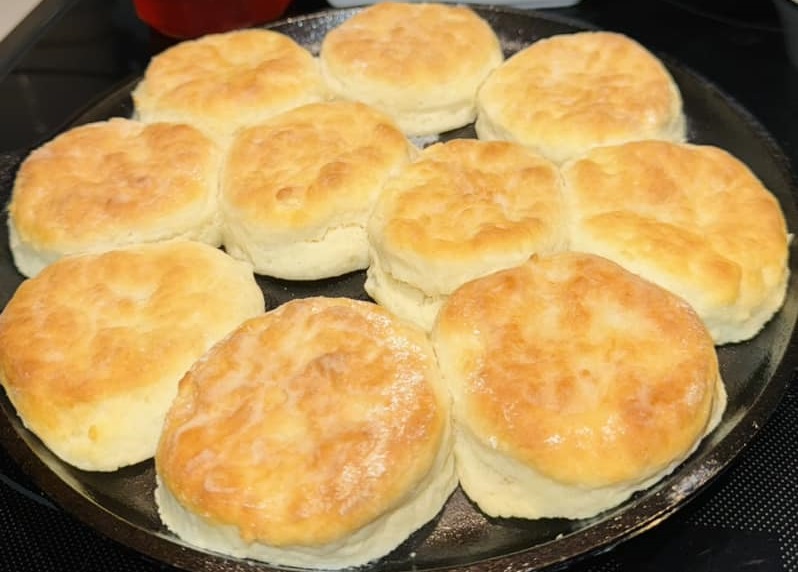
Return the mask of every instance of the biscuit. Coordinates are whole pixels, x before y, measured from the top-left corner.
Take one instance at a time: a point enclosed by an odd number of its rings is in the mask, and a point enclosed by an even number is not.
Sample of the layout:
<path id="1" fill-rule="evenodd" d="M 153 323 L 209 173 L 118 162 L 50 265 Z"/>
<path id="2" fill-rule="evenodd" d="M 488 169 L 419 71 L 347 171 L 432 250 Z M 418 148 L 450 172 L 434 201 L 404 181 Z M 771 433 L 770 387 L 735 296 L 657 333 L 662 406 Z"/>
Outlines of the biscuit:
<path id="1" fill-rule="evenodd" d="M 489 73 L 503 61 L 503 54 L 499 40 L 490 25 L 468 7 L 429 3 L 380 2 L 364 9 L 328 32 L 323 40 L 319 57 L 322 73 L 331 91 L 341 98 L 360 100 L 390 115 L 405 133 L 412 136 L 433 134 L 457 128 L 473 122 L 476 115 L 475 94 Z"/>
<path id="2" fill-rule="evenodd" d="M 544 517 L 587 518 L 621 503 L 635 491 L 647 488 L 672 471 L 718 423 L 725 407 L 726 395 L 713 342 L 698 316 L 682 299 L 600 257 L 571 252 L 533 257 L 523 265 L 468 282 L 445 301 L 431 336 L 443 377 L 453 396 L 456 468 L 462 489 L 486 514 L 499 517 L 539 518 Z"/>
<path id="3" fill-rule="evenodd" d="M 307 280 L 335 276 L 367 267 L 368 245 L 365 227 L 369 214 L 386 180 L 400 170 L 417 151 L 387 116 L 358 102 L 326 102 L 303 106 L 277 116 L 259 125 L 241 130 L 235 137 L 224 166 L 221 200 L 225 249 L 232 255 L 251 262 L 257 273 L 286 279 Z"/>
<path id="4" fill-rule="evenodd" d="M 205 350 L 244 321 L 265 311 L 263 295 L 249 266 L 199 242 L 174 241 L 134 246 L 99 254 L 66 256 L 21 284 L 0 316 L 0 380 L 24 425 L 61 459 L 85 471 L 109 471 L 150 458 L 154 454 L 164 416 L 177 391 L 180 378 Z"/>
<path id="5" fill-rule="evenodd" d="M 260 317 L 248 321 L 199 361 L 181 381 L 179 393 L 167 416 L 156 458 L 156 499 L 163 522 L 183 540 L 209 550 L 283 565 L 330 569 L 359 565 L 385 555 L 438 513 L 455 487 L 448 395 L 442 385 L 430 343 L 423 331 L 400 321 L 375 304 L 341 298 L 308 298 L 291 301 Z"/>
<path id="6" fill-rule="evenodd" d="M 567 244 L 565 215 L 558 170 L 553 163 L 518 145 L 511 143 L 457 139 L 427 147 L 417 160 L 388 182 L 369 220 L 370 263 L 364 288 L 371 297 L 386 308 L 426 329 L 430 328 L 439 307 L 446 296 L 468 280 L 524 262 L 531 254 L 563 250 Z"/>
<path id="7" fill-rule="evenodd" d="M 217 247 L 221 244 L 221 226 L 217 203 L 219 170 L 221 162 L 221 153 L 217 145 L 199 131 L 187 125 L 163 123 L 147 124 L 123 118 L 112 119 L 75 127 L 45 143 L 26 157 L 16 176 L 8 209 L 9 242 L 14 262 L 20 272 L 27 277 L 35 276 L 43 267 L 66 255 L 108 250 L 133 244 L 179 238 L 201 241 Z"/>
<path id="8" fill-rule="evenodd" d="M 560 163 L 595 146 L 644 139 L 683 141 L 686 136 L 686 125 L 680 92 L 669 72 L 658 58 L 632 39 L 621 34 L 601 31 L 563 34 L 539 40 L 512 56 L 489 77 L 478 92 L 478 116 L 475 127 L 479 138 L 516 141 Z"/>
<path id="9" fill-rule="evenodd" d="M 147 122 L 160 121 L 183 122 L 197 126 L 222 142 L 239 128 L 257 123 L 274 115 L 297 106 L 326 99 L 328 94 L 319 70 L 317 61 L 309 51 L 288 36 L 274 31 L 259 29 L 248 29 L 209 35 L 176 44 L 152 58 L 141 80 L 132 93 L 136 117 Z"/>
<path id="10" fill-rule="evenodd" d="M 782 305 L 787 288 L 789 235 L 781 208 L 777 200 L 747 166 L 726 151 L 712 146 L 645 141 L 596 149 L 563 167 L 565 197 L 572 215 L 570 234 L 571 249 L 603 256 L 679 295 L 691 304 L 704 321 L 717 344 L 742 341 L 753 337 Z"/>

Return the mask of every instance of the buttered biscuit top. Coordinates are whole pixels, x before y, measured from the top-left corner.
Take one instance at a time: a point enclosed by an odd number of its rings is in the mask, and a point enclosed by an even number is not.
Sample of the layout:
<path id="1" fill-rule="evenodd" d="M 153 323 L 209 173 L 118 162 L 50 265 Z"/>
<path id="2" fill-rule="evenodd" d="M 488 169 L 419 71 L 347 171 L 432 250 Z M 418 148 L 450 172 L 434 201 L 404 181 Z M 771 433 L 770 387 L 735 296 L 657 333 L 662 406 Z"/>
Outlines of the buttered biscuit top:
<path id="1" fill-rule="evenodd" d="M 431 346 L 423 332 L 406 324 L 372 303 L 332 298 L 309 298 L 290 302 L 245 324 L 197 363 L 181 382 L 180 391 L 167 417 L 155 463 L 161 484 L 157 497 L 165 523 L 191 541 L 213 549 L 261 558 L 276 563 L 329 568 L 360 564 L 388 552 L 439 511 L 455 484 L 450 448 L 448 396 L 441 385 Z"/>
<path id="2" fill-rule="evenodd" d="M 474 119 L 476 91 L 485 78 L 504 59 L 498 38 L 488 23 L 468 7 L 429 3 L 408 3 L 380 2 L 364 9 L 328 32 L 323 41 L 319 58 L 324 77 L 331 90 L 341 97 L 363 101 L 391 115 L 406 133 L 413 135 L 442 132 L 470 123 Z"/>
<path id="3" fill-rule="evenodd" d="M 541 156 L 513 143 L 457 139 L 427 147 L 417 160 L 388 182 L 368 221 L 372 256 L 365 288 L 377 301 L 395 312 L 428 328 L 434 318 L 434 310 L 443 298 L 466 281 L 493 271 L 521 263 L 534 253 L 558 251 L 566 246 L 567 232 L 559 174 L 555 165 Z"/>
<path id="4" fill-rule="evenodd" d="M 225 161 L 221 192 L 225 248 L 233 255 L 251 262 L 258 273 L 290 279 L 317 279 L 365 268 L 368 263 L 368 248 L 365 228 L 367 219 L 386 181 L 400 171 L 415 153 L 415 149 L 388 116 L 362 103 L 338 101 L 305 105 L 238 132 Z"/>
<path id="5" fill-rule="evenodd" d="M 757 333 L 782 305 L 787 287 L 789 235 L 781 208 L 777 200 L 746 165 L 726 151 L 713 146 L 654 141 L 642 141 L 598 148 L 564 166 L 565 194 L 571 215 L 571 248 L 607 257 L 685 298 L 703 319 L 718 344 L 748 339 Z"/>
<path id="6" fill-rule="evenodd" d="M 431 336 L 443 376 L 453 394 L 458 472 L 464 491 L 490 515 L 501 516 L 582 518 L 593 515 L 628 498 L 634 490 L 648 487 L 674 468 L 718 422 L 727 401 L 712 340 L 698 316 L 682 299 L 602 258 L 577 252 L 533 257 L 523 265 L 469 282 L 449 296 L 442 308 Z"/>
<path id="7" fill-rule="evenodd" d="M 45 143 L 26 158 L 17 175 L 8 208 L 10 244 L 15 263 L 23 275 L 32 276 L 63 255 L 107 250 L 111 248 L 175 238 L 194 239 L 216 246 L 221 243 L 217 198 L 221 152 L 218 146 L 200 131 L 188 125 L 172 123 L 146 124 L 135 120 L 114 118 L 76 127 Z"/>
<path id="8" fill-rule="evenodd" d="M 628 36 L 609 32 L 579 32 L 540 39 L 514 55 L 492 74 L 479 90 L 476 129 L 479 138 L 516 141 L 543 154 L 556 162 L 561 162 L 594 146 L 649 138 L 682 141 L 685 137 L 685 120 L 680 92 L 671 75 L 659 59 Z"/>
<path id="9" fill-rule="evenodd" d="M 264 312 L 264 295 L 255 281 L 251 267 L 210 246 L 190 241 L 170 241 L 154 244 L 136 245 L 103 253 L 68 256 L 53 263 L 35 277 L 24 281 L 0 315 L 0 381 L 25 424 L 60 458 L 82 469 L 108 471 L 150 458 L 154 453 L 163 419 L 183 374 L 208 348 L 245 320 Z"/>
<path id="10" fill-rule="evenodd" d="M 326 90 L 315 59 L 310 52 L 286 35 L 263 29 L 249 29 L 205 36 L 177 44 L 157 55 L 150 62 L 141 81 L 132 94 L 136 116 L 145 121 L 182 121 L 198 126 L 215 137 L 224 138 L 242 126 L 252 124 L 299 105 L 321 100 L 326 97 Z"/>

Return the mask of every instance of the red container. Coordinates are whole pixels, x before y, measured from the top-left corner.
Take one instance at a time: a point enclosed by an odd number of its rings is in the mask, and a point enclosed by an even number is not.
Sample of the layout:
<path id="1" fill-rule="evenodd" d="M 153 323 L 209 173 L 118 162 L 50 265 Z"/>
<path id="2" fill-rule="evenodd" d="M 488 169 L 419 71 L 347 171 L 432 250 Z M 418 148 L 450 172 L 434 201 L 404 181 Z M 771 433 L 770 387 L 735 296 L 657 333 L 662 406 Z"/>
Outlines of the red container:
<path id="1" fill-rule="evenodd" d="M 253 26 L 277 19 L 283 15 L 292 0 L 133 0 L 138 17 L 159 32 L 167 36 L 184 39 L 197 37 L 205 34 L 221 32 Z"/>

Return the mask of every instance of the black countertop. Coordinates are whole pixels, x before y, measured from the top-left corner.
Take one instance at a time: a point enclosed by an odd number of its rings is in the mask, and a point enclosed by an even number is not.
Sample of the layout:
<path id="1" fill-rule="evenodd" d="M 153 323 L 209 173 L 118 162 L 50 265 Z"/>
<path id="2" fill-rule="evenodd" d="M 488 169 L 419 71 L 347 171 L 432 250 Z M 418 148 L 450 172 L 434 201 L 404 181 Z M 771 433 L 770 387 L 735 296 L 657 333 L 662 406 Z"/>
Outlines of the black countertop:
<path id="1" fill-rule="evenodd" d="M 572 564 L 569 569 L 581 572 L 644 571 L 797 571 L 798 565 L 798 385 L 793 378 L 778 409 L 748 447 L 716 481 L 670 518 L 609 552 Z M 25 151 L 60 130 L 76 113 L 126 79 L 141 73 L 152 55 L 170 43 L 138 22 L 129 0 L 45 0 L 12 36 L 0 44 L 0 107 L 3 116 L 0 132 L 0 152 Z M 684 64 L 720 88 L 756 118 L 774 138 L 794 167 L 798 166 L 798 72 L 788 61 L 781 28 L 770 1 L 695 0 L 691 1 L 585 0 L 576 6 L 549 11 L 581 23 L 629 34 L 654 51 Z M 132 551 L 79 521 L 39 491 L 20 466 L 0 448 L 0 569 L 17 571 L 84 570 L 138 571 L 173 570 Z M 289 12 L 289 17 L 329 7 L 320 0 L 297 0 Z"/>

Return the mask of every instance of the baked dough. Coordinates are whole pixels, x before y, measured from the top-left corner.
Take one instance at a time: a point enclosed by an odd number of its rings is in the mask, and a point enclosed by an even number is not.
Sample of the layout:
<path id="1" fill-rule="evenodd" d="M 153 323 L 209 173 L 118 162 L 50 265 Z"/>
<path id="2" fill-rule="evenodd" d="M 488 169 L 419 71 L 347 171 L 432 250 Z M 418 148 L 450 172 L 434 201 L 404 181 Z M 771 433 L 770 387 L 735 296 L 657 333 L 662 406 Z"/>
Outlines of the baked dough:
<path id="1" fill-rule="evenodd" d="M 49 449 L 66 462 L 84 470 L 109 471 L 153 457 L 163 420 L 183 374 L 209 347 L 244 321 L 265 311 L 263 295 L 249 266 L 208 245 L 188 241 L 170 241 L 156 244 L 133 246 L 100 254 L 75 255 L 60 259 L 20 286 L 0 316 L 0 381 L 25 426 L 40 438 Z"/>
<path id="2" fill-rule="evenodd" d="M 303 106 L 277 116 L 266 122 L 240 131 L 235 137 L 224 167 L 221 201 L 224 225 L 224 246 L 231 255 L 251 262 L 257 273 L 294 280 L 308 280 L 330 277 L 365 268 L 368 263 L 368 242 L 365 228 L 368 217 L 387 179 L 400 171 L 417 151 L 387 116 L 363 104 L 355 102 L 326 102 Z"/>
<path id="3" fill-rule="evenodd" d="M 372 298 L 396 314 L 426 329 L 431 327 L 438 309 L 446 296 L 468 280 L 524 262 L 531 254 L 563 250 L 567 245 L 566 223 L 559 172 L 553 163 L 518 145 L 511 143 L 457 139 L 427 147 L 417 160 L 388 182 L 369 220 L 370 262 L 364 287 Z"/>
<path id="4" fill-rule="evenodd" d="M 673 470 L 719 422 L 727 400 L 712 339 L 696 314 L 682 299 L 602 258 L 575 252 L 533 257 L 527 263 L 467 283 L 452 294 L 442 307 L 431 337 L 444 379 L 453 395 L 456 465 L 462 489 L 484 512 L 491 516 L 534 518 L 548 517 L 587 518 L 621 503 L 635 491 L 647 488 Z"/>
<path id="5" fill-rule="evenodd" d="M 380 2 L 363 9 L 326 34 L 322 44 L 319 58 L 323 75 L 331 91 L 340 97 L 362 101 L 390 115 L 407 135 L 428 135 L 453 129 L 473 122 L 476 115 L 476 91 L 489 74 L 504 60 L 499 40 L 488 23 L 468 7 L 429 3 Z"/>
<path id="6" fill-rule="evenodd" d="M 777 200 L 739 159 L 718 147 L 651 141 L 644 141 L 596 149 L 564 167 L 565 195 L 573 218 L 570 233 L 571 249 L 604 256 L 681 296 L 692 305 L 704 321 L 717 344 L 747 340 L 754 336 L 782 305 L 787 288 L 789 235 L 781 208 Z"/>
<path id="7" fill-rule="evenodd" d="M 153 57 L 147 67 L 143 78 L 132 93 L 135 115 L 146 122 L 160 121 L 185 122 L 201 128 L 222 143 L 236 130 L 244 126 L 255 124 L 276 114 L 297 106 L 326 99 L 328 94 L 319 70 L 317 61 L 310 52 L 287 35 L 265 29 L 248 29 L 209 35 L 176 44 Z"/>
<path id="8" fill-rule="evenodd" d="M 156 459 L 158 482 L 156 498 L 163 523 L 189 543 L 206 549 L 281 565 L 329 569 L 360 565 L 387 554 L 438 513 L 455 487 L 448 394 L 442 385 L 431 346 L 424 332 L 399 320 L 372 303 L 339 298 L 307 298 L 289 302 L 264 315 L 247 322 L 198 362 L 181 382 L 179 394 L 167 416 Z"/>
<path id="9" fill-rule="evenodd" d="M 478 93 L 478 117 L 475 125 L 478 138 L 516 141 L 560 163 L 595 146 L 644 139 L 685 140 L 686 125 L 680 92 L 671 75 L 658 58 L 628 36 L 612 32 L 592 31 L 557 35 L 539 40 L 512 56 L 490 75 Z"/>
<path id="10" fill-rule="evenodd" d="M 201 241 L 217 247 L 221 244 L 221 226 L 217 203 L 218 181 L 221 153 L 217 145 L 196 129 L 187 125 L 164 123 L 146 124 L 122 117 L 71 128 L 34 150 L 23 162 L 17 174 L 8 208 L 8 220 L 10 247 L 14 262 L 21 273 L 28 277 L 34 276 L 44 267 L 65 255 L 108 250 L 133 244 L 180 238 Z"/>

